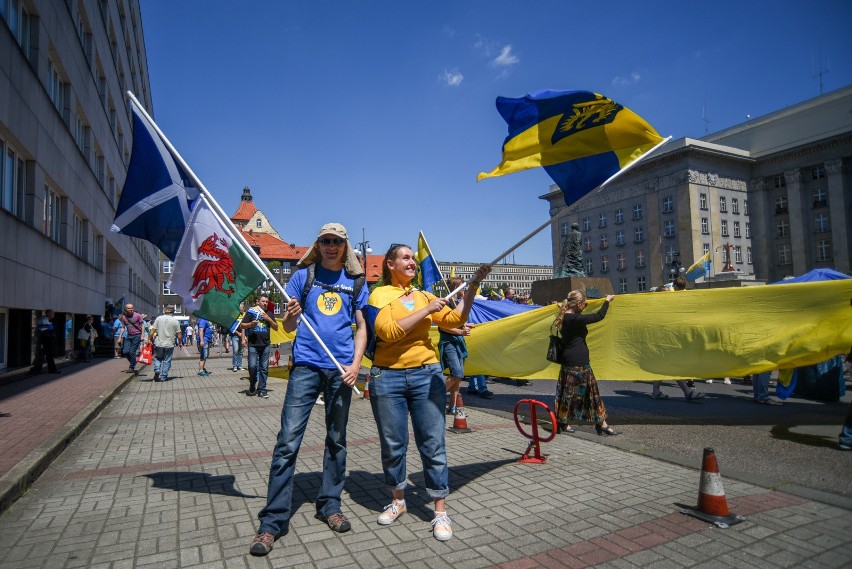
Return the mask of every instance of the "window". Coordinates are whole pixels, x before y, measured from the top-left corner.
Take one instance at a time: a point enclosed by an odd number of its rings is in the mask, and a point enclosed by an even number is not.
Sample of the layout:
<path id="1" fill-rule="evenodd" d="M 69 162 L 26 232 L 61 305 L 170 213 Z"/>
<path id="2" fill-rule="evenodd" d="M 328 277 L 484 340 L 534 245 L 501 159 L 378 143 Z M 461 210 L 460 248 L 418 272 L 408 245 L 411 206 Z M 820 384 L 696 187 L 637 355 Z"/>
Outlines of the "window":
<path id="1" fill-rule="evenodd" d="M 740 264 L 743 262 L 742 255 L 742 250 L 741 246 L 738 245 L 734 247 L 734 252 L 735 262 Z"/>
<path id="2" fill-rule="evenodd" d="M 591 223 L 590 218 L 584 218 L 582 222 L 583 231 L 589 231 L 591 228 Z"/>
<path id="3" fill-rule="evenodd" d="M 732 213 L 735 214 L 739 214 L 739 203 L 738 199 L 734 198 L 733 197 L 731 201 L 731 205 Z"/>
<path id="4" fill-rule="evenodd" d="M 48 186 L 45 186 L 44 197 L 43 220 L 43 226 L 42 231 L 47 237 L 56 242 L 59 242 L 59 233 L 61 217 L 61 200 L 59 195 Z"/>
<path id="5" fill-rule="evenodd" d="M 604 249 L 608 247 L 608 239 L 607 234 L 601 234 L 600 237 L 600 249 Z"/>
<path id="6" fill-rule="evenodd" d="M 830 231 L 829 218 L 827 214 L 821 213 L 815 215 L 814 220 L 814 232 L 826 232 Z"/>
<path id="7" fill-rule="evenodd" d="M 589 237 L 585 237 L 584 240 L 584 250 L 587 251 L 591 251 L 592 249 L 591 238 Z"/>
<path id="8" fill-rule="evenodd" d="M 75 116 L 74 139 L 78 147 L 88 162 L 89 156 L 89 151 L 90 129 L 81 115 L 78 112 Z"/>
<path id="9" fill-rule="evenodd" d="M 588 275 L 592 274 L 593 270 L 593 262 L 591 258 L 589 258 L 584 260 L 586 274 Z"/>
<path id="10" fill-rule="evenodd" d="M 633 206 L 633 219 L 636 220 L 642 219 L 642 208 L 641 204 L 637 204 Z"/>
<path id="11" fill-rule="evenodd" d="M 625 245 L 625 235 L 623 230 L 618 230 L 616 233 L 616 245 L 621 246 Z"/>
<path id="12" fill-rule="evenodd" d="M 620 278 L 619 281 L 619 293 L 627 293 L 627 278 Z"/>
<path id="13" fill-rule="evenodd" d="M 620 208 L 615 211 L 615 223 L 618 224 L 623 223 L 624 219 L 624 217 L 623 210 Z"/>
<path id="14" fill-rule="evenodd" d="M 791 246 L 788 244 L 783 244 L 778 246 L 777 253 L 778 251 L 778 264 L 789 264 L 791 257 Z"/>
<path id="15" fill-rule="evenodd" d="M 601 213 L 599 216 L 599 227 L 602 228 L 607 226 L 607 222 L 606 215 L 605 213 Z"/>
<path id="16" fill-rule="evenodd" d="M 601 272 L 608 272 L 609 267 L 608 266 L 608 256 L 602 256 L 601 259 Z"/>
<path id="17" fill-rule="evenodd" d="M 741 232 L 740 223 L 739 221 L 735 221 L 734 223 L 733 221 L 733 229 L 734 237 L 741 237 Z"/>
<path id="18" fill-rule="evenodd" d="M 560 224 L 560 235 L 565 236 L 569 234 L 570 228 L 569 223 L 565 222 L 564 222 Z"/>
<path id="19" fill-rule="evenodd" d="M 637 292 L 642 292 L 647 290 L 646 280 L 646 276 L 638 276 L 637 279 Z"/>
<path id="20" fill-rule="evenodd" d="M 817 261 L 827 261 L 831 259 L 831 245 L 829 240 L 819 240 L 817 243 Z"/>
<path id="21" fill-rule="evenodd" d="M 675 224 L 673 220 L 668 220 L 664 222 L 664 236 L 671 237 L 675 235 Z"/>
<path id="22" fill-rule="evenodd" d="M 706 210 L 708 209 L 708 205 L 707 194 L 701 193 L 699 196 L 699 208 L 702 210 Z"/>
<path id="23" fill-rule="evenodd" d="M 258 228 L 262 228 L 262 218 L 261 220 L 260 218 L 256 220 L 256 227 Z"/>
<path id="24" fill-rule="evenodd" d="M 668 196 L 663 199 L 663 213 L 671 213 L 673 210 L 673 198 L 670 196 Z"/>
<path id="25" fill-rule="evenodd" d="M 291 272 L 291 262 L 289 261 L 283 261 L 281 266 L 282 274 L 290 274 Z"/>
<path id="26" fill-rule="evenodd" d="M 104 268 L 104 262 L 105 240 L 104 236 L 93 232 L 93 264 L 95 268 L 102 271 Z"/>
<path id="27" fill-rule="evenodd" d="M 707 235 L 710 233 L 709 228 L 709 223 L 708 218 L 701 218 L 701 232 L 702 234 Z"/>
<path id="28" fill-rule="evenodd" d="M 635 252 L 635 265 L 637 268 L 641 268 L 645 266 L 645 257 L 643 251 L 639 250 Z"/>
<path id="29" fill-rule="evenodd" d="M 785 178 L 782 174 L 781 176 L 775 176 L 774 179 L 774 186 L 776 189 L 781 188 L 786 186 L 786 182 Z"/>
<path id="30" fill-rule="evenodd" d="M 752 258 L 752 251 L 751 247 L 747 247 L 746 252 L 746 254 L 747 264 L 751 264 L 753 263 Z"/>
<path id="31" fill-rule="evenodd" d="M 170 289 L 168 286 L 168 281 L 163 281 L 162 284 L 162 294 L 165 295 L 170 295 L 174 294 Z"/>
<path id="32" fill-rule="evenodd" d="M 708 243 L 703 243 L 702 246 L 702 255 L 706 255 L 710 250 L 710 244 Z"/>
<path id="33" fill-rule="evenodd" d="M 722 196 L 720 196 L 719 201 L 720 208 L 720 212 L 725 213 L 727 213 L 727 206 L 726 197 Z"/>
<path id="34" fill-rule="evenodd" d="M 624 254 L 622 253 L 618 253 L 617 256 L 617 266 L 618 270 L 625 270 L 626 268 L 626 259 Z"/>
<path id="35" fill-rule="evenodd" d="M 278 314 L 281 312 L 280 307 L 280 303 L 276 302 L 275 301 L 273 308 L 273 312 L 274 314 Z"/>
<path id="36" fill-rule="evenodd" d="M 25 162 L 15 151 L 12 147 L 0 139 L 0 206 L 19 218 L 24 219 L 25 215 L 25 203 L 26 173 Z"/>
<path id="37" fill-rule="evenodd" d="M 748 200 L 743 200 L 743 211 L 744 215 L 749 215 Z"/>
<path id="38" fill-rule="evenodd" d="M 728 224 L 727 220 L 721 220 L 721 236 L 725 237 L 729 235 L 728 228 Z"/>
<path id="39" fill-rule="evenodd" d="M 782 219 L 777 222 L 776 227 L 776 237 L 781 238 L 789 237 L 789 224 L 786 219 Z"/>
<path id="40" fill-rule="evenodd" d="M 48 59 L 48 73 L 47 88 L 48 94 L 54 106 L 61 115 L 64 111 L 65 98 L 66 94 L 66 85 L 63 81 L 60 73 L 58 67 L 52 59 Z"/>
<path id="41" fill-rule="evenodd" d="M 775 214 L 784 214 L 788 213 L 788 204 L 786 195 L 781 195 L 776 198 L 775 203 Z"/>
<path id="42" fill-rule="evenodd" d="M 667 245 L 665 253 L 665 263 L 671 263 L 675 258 L 676 253 L 676 249 L 674 245 Z"/>
<path id="43" fill-rule="evenodd" d="M 816 189 L 812 192 L 813 202 L 813 208 L 824 207 L 828 205 L 828 196 L 826 191 L 823 187 L 818 189 Z"/>
<path id="44" fill-rule="evenodd" d="M 84 224 L 82 219 L 77 212 L 74 212 L 72 216 L 72 251 L 76 257 L 84 257 Z"/>
<path id="45" fill-rule="evenodd" d="M 0 0 L 0 17 L 6 20 L 8 26 L 17 42 L 24 52 L 28 60 L 29 58 L 30 30 L 31 26 L 29 13 L 21 0 L 8 0 L 8 11 L 7 8 L 7 0 Z"/>
<path id="46" fill-rule="evenodd" d="M 811 170 L 811 175 L 813 180 L 824 179 L 826 176 L 826 171 L 824 166 L 817 166 Z"/>
<path id="47" fill-rule="evenodd" d="M 174 262 L 170 260 L 163 260 L 162 263 L 162 273 L 167 274 L 171 274 L 173 271 Z"/>
<path id="48" fill-rule="evenodd" d="M 637 226 L 634 230 L 634 242 L 636 243 L 640 243 L 644 241 L 644 232 L 642 226 Z"/>
<path id="49" fill-rule="evenodd" d="M 746 222 L 745 225 L 745 237 L 747 238 L 751 238 L 750 226 L 750 222 Z"/>

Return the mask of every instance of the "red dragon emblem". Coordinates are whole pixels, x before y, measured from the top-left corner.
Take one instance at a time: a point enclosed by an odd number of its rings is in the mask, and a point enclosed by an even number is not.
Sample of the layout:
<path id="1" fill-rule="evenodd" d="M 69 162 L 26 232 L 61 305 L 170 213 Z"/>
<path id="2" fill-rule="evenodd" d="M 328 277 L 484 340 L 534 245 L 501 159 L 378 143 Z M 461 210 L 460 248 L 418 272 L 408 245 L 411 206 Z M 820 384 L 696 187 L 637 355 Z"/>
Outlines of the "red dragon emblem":
<path id="1" fill-rule="evenodd" d="M 214 290 L 218 290 L 230 297 L 237 288 L 233 285 L 229 288 L 223 288 L 229 283 L 235 283 L 235 273 L 233 261 L 227 250 L 228 245 L 224 238 L 219 238 L 215 232 L 213 235 L 204 240 L 197 250 L 199 261 L 193 273 L 193 281 L 190 291 L 195 291 L 192 295 L 193 299 L 197 299 L 201 296 Z"/>

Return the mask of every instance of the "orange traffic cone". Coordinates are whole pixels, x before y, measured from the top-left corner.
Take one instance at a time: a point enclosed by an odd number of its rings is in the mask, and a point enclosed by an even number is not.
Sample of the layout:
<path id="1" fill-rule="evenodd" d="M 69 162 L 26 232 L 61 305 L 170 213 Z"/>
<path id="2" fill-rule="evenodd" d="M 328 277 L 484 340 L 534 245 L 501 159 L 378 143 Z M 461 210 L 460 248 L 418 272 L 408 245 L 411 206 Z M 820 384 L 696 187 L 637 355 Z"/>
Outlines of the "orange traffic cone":
<path id="1" fill-rule="evenodd" d="M 369 387 L 369 379 L 365 380 L 362 398 L 364 399 L 368 399 L 370 398 Z"/>
<path id="2" fill-rule="evenodd" d="M 453 422 L 453 426 L 447 429 L 454 433 L 468 433 L 473 431 L 469 428 L 468 429 L 466 414 L 463 405 L 461 394 L 458 394 L 456 400 L 456 411 Z"/>
<path id="3" fill-rule="evenodd" d="M 713 448 L 705 448 L 704 452 L 699 492 L 698 503 L 695 508 L 684 510 L 685 513 L 714 524 L 723 529 L 744 521 L 744 517 L 730 513 L 727 504 L 721 477 Z"/>

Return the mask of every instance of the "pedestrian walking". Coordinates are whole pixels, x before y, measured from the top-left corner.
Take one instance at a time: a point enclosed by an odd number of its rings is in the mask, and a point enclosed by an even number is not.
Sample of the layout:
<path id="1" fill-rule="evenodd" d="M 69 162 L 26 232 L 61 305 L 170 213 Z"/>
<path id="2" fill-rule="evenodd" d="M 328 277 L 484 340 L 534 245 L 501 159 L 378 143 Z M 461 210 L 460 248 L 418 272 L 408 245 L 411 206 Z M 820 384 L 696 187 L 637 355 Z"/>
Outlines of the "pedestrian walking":
<path id="1" fill-rule="evenodd" d="M 243 347 L 246 343 L 245 333 L 242 327 L 238 323 L 232 334 L 231 332 L 230 338 L 232 353 L 232 371 L 237 372 L 243 370 Z M 245 305 L 242 301 L 239 306 L 240 314 L 236 322 L 242 322 L 245 315 Z"/>
<path id="2" fill-rule="evenodd" d="M 206 369 L 206 362 L 209 356 L 209 351 L 212 344 L 213 336 L 213 328 L 211 322 L 203 318 L 199 318 L 197 322 L 198 332 L 197 344 L 199 353 L 198 376 L 205 377 L 212 373 Z"/>
<path id="3" fill-rule="evenodd" d="M 176 343 L 183 349 L 181 342 L 181 328 L 180 323 L 174 316 L 174 306 L 168 304 L 164 309 L 163 315 L 158 316 L 151 326 L 150 333 L 153 344 L 154 382 L 163 382 L 169 380 L 169 373 Z"/>
<path id="4" fill-rule="evenodd" d="M 57 340 L 55 322 L 55 311 L 51 309 L 46 309 L 42 316 L 38 318 L 35 329 L 35 335 L 36 351 L 34 360 L 30 371 L 31 375 L 36 375 L 41 373 L 43 365 L 46 362 L 49 373 L 56 374 L 60 373 L 56 365 L 54 357 Z"/>
<path id="5" fill-rule="evenodd" d="M 129 364 L 128 373 L 136 373 L 137 354 L 139 350 L 144 329 L 144 321 L 143 317 L 140 313 L 136 312 L 132 304 L 126 304 L 124 312 L 119 318 L 123 329 L 123 332 L 126 336 L 123 341 L 121 355 L 126 358 Z"/>
<path id="6" fill-rule="evenodd" d="M 269 302 L 267 294 L 262 294 L 257 298 L 256 305 L 247 311 L 242 321 L 241 326 L 245 332 L 248 340 L 248 362 L 250 386 L 248 393 L 265 399 L 268 398 L 267 387 L 270 347 L 270 329 L 278 330 L 278 324 L 269 308 Z"/>

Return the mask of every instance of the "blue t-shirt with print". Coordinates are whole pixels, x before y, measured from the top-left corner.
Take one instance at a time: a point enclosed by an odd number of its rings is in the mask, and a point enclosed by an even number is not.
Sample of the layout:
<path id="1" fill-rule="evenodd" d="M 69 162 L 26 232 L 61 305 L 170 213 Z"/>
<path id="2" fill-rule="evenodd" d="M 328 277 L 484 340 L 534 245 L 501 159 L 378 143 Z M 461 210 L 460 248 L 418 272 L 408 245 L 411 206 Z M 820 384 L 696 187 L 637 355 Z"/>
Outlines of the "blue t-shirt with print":
<path id="1" fill-rule="evenodd" d="M 205 345 L 212 341 L 213 335 L 213 331 L 211 323 L 205 319 L 199 318 L 197 322 L 198 332 L 200 337 L 203 337 Z"/>
<path id="2" fill-rule="evenodd" d="M 302 294 L 307 275 L 306 268 L 298 270 L 291 278 L 286 287 L 287 295 L 300 301 L 303 312 L 331 352 L 342 365 L 350 365 L 354 356 L 354 336 L 351 326 L 354 322 L 352 306 L 355 279 L 347 275 L 344 270 L 334 271 L 328 270 L 317 264 L 315 268 L 315 280 L 303 303 Z M 312 334 L 306 329 L 300 329 L 295 340 L 293 350 L 293 359 L 295 364 L 313 366 L 324 369 L 332 369 L 336 367 Z M 360 290 L 358 298 L 354 299 L 356 309 L 363 310 L 366 306 L 370 295 L 366 283 Z"/>

